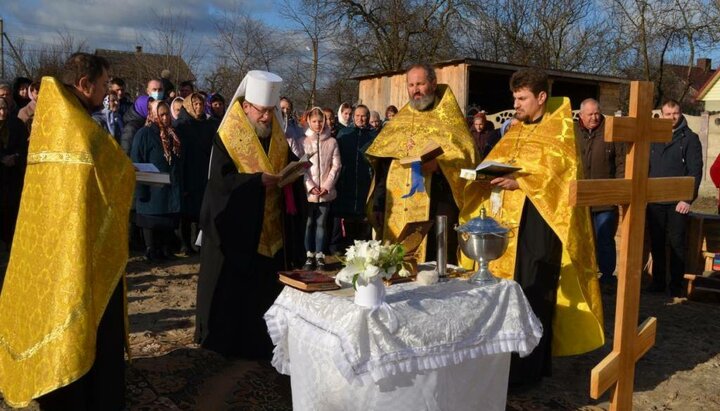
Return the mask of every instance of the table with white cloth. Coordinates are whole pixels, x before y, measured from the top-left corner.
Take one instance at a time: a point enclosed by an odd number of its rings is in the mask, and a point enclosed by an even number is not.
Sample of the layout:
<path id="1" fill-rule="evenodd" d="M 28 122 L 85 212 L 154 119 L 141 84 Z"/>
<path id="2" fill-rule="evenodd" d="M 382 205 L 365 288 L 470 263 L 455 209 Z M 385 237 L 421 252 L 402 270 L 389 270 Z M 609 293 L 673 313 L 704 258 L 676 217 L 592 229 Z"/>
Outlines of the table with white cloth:
<path id="1" fill-rule="evenodd" d="M 282 374 L 291 375 L 293 410 L 505 410 L 510 354 L 517 351 L 521 356 L 528 355 L 538 343 L 542 333 L 542 326 L 533 313 L 519 285 L 513 281 L 503 280 L 492 286 L 478 286 L 461 279 L 423 286 L 413 282 L 388 286 L 384 305 L 374 309 L 358 306 L 353 301 L 352 290 L 307 293 L 286 286 L 264 317 L 275 348 L 272 364 Z"/>

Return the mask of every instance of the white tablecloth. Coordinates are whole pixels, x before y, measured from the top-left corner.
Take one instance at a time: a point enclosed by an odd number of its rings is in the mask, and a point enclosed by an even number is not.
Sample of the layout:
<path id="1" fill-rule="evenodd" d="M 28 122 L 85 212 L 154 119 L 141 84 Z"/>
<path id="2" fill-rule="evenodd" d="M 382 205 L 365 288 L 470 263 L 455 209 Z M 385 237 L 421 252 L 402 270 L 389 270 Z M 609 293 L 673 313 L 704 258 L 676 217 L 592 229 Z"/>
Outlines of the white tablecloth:
<path id="1" fill-rule="evenodd" d="M 526 355 L 536 346 L 542 334 L 541 325 L 532 312 L 519 286 L 513 281 L 502 281 L 492 286 L 478 287 L 461 280 L 455 280 L 426 287 L 411 283 L 393 285 L 387 289 L 386 306 L 374 311 L 354 305 L 351 293 L 314 293 L 310 294 L 286 287 L 265 316 L 270 335 L 275 345 L 273 364 L 278 371 L 291 377 L 293 407 L 297 410 L 461 410 L 493 409 L 504 410 L 510 351 Z"/>

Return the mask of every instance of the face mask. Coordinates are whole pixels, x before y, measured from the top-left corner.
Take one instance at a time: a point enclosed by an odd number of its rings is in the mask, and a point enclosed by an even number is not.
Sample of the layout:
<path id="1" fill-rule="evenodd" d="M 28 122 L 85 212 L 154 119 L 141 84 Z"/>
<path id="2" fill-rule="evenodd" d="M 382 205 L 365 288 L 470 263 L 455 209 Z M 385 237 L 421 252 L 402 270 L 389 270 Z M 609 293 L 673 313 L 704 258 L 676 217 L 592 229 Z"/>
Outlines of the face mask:
<path id="1" fill-rule="evenodd" d="M 149 96 L 153 98 L 155 100 L 162 100 L 164 96 L 164 95 L 163 91 L 153 91 L 155 92 L 151 92 Z"/>

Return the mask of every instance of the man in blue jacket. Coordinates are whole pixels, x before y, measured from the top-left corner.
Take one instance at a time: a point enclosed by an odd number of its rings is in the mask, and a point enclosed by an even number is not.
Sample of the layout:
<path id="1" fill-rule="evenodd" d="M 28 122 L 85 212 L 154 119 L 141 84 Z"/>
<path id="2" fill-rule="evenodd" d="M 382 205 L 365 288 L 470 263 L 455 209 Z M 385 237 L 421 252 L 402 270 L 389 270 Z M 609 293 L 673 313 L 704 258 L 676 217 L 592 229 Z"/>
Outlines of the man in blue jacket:
<path id="1" fill-rule="evenodd" d="M 683 277 L 685 269 L 685 257 L 687 230 L 689 220 L 688 215 L 692 201 L 697 197 L 703 171 L 702 147 L 698 135 L 690 129 L 677 101 L 668 99 L 661 107 L 662 118 L 674 120 L 672 140 L 666 143 L 652 143 L 650 150 L 650 160 L 649 177 L 662 177 L 691 176 L 695 178 L 695 191 L 692 199 L 677 202 L 649 204 L 647 210 L 647 222 L 650 228 L 653 282 L 646 291 L 662 293 L 666 291 L 666 240 L 670 245 L 670 275 L 669 290 L 672 297 L 680 297 Z"/>

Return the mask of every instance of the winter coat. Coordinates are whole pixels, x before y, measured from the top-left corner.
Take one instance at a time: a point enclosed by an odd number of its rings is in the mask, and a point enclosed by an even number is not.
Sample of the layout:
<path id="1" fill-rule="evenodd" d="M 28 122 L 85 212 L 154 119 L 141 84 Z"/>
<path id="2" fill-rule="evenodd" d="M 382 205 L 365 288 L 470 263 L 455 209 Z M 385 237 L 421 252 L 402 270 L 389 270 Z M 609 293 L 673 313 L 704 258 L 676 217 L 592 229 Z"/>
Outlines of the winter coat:
<path id="1" fill-rule="evenodd" d="M 107 109 L 101 109 L 101 110 L 94 112 L 91 116 L 94 120 L 114 138 L 118 144 L 121 144 L 122 126 L 122 120 L 119 116 L 118 112 L 112 112 Z"/>
<path id="2" fill-rule="evenodd" d="M 27 127 L 28 131 L 30 131 L 36 108 L 36 104 L 37 104 L 35 100 L 31 100 L 26 106 L 19 110 L 17 118 L 23 121 Z"/>
<path id="3" fill-rule="evenodd" d="M 341 161 L 339 149 L 336 139 L 332 138 L 327 130 L 319 135 L 308 128 L 306 132 L 303 146 L 305 154 L 309 157 L 312 164 L 305 172 L 304 181 L 307 194 L 308 203 L 328 202 L 334 200 L 337 196 L 335 185 L 339 176 L 341 168 Z M 324 196 L 319 196 L 309 193 L 315 187 L 319 187 L 328 191 Z"/>
<path id="4" fill-rule="evenodd" d="M 145 125 L 146 118 L 142 117 L 131 105 L 127 110 L 123 117 L 123 124 L 124 124 L 120 140 L 122 149 L 129 155 L 133 146 L 133 139 L 138 131 Z"/>
<path id="5" fill-rule="evenodd" d="M 473 127 L 471 127 L 470 131 L 475 145 L 477 160 L 482 161 L 492 149 L 499 139 L 493 138 L 495 129 L 493 123 L 489 121 L 485 122 L 485 127 L 482 131 L 478 131 Z"/>
<path id="6" fill-rule="evenodd" d="M 687 122 L 684 116 L 682 116 L 679 126 L 673 130 L 672 141 L 665 143 L 652 143 L 650 149 L 649 177 L 665 177 L 688 176 L 695 177 L 695 186 L 693 198 L 685 200 L 691 202 L 697 198 L 699 187 L 703 173 L 703 168 L 702 147 L 698 135 L 687 126 Z M 664 204 L 671 204 L 674 202 L 664 202 Z"/>
<path id="7" fill-rule="evenodd" d="M 715 160 L 710 169 L 710 175 L 712 180 L 716 187 L 720 188 L 720 155 L 718 155 Z"/>
<path id="8" fill-rule="evenodd" d="M 152 163 L 162 172 L 170 174 L 171 185 L 154 186 L 143 184 L 137 184 L 135 198 L 137 214 L 152 215 L 164 215 L 177 213 L 181 212 L 182 194 L 182 174 L 183 168 L 182 153 L 180 158 L 172 154 L 171 165 L 166 161 L 160 136 L 160 131 L 158 125 L 152 125 L 141 128 L 133 138 L 131 156 L 133 163 Z"/>
<path id="9" fill-rule="evenodd" d="M 193 217 L 199 216 L 201 205 L 208 179 L 208 170 L 213 139 L 220 122 L 214 118 L 195 119 L 182 108 L 174 127 L 182 145 L 183 163 L 183 213 Z"/>
<path id="10" fill-rule="evenodd" d="M 337 191 L 337 197 L 333 204 L 333 211 L 337 217 L 364 217 L 366 213 L 365 206 L 367 201 L 372 178 L 372 169 L 364 153 L 378 134 L 374 131 L 367 128 L 361 129 L 354 126 L 342 128 L 337 139 L 342 167 L 336 187 Z"/>
<path id="11" fill-rule="evenodd" d="M 605 124 L 604 117 L 599 126 L 592 130 L 585 128 L 581 121 L 575 122 L 574 127 L 578 152 L 578 156 L 581 160 L 583 175 L 583 179 L 605 179 L 624 178 L 625 168 L 625 153 L 626 155 L 625 143 L 619 142 L 604 142 L 604 128 Z M 613 210 L 616 206 L 610 205 L 604 206 L 595 206 L 591 207 L 591 212 L 596 212 Z"/>

